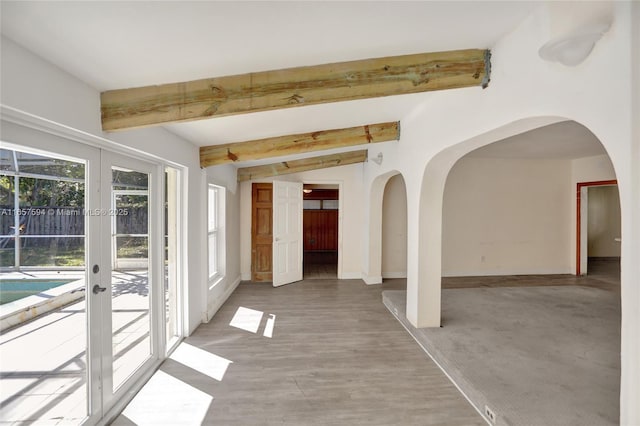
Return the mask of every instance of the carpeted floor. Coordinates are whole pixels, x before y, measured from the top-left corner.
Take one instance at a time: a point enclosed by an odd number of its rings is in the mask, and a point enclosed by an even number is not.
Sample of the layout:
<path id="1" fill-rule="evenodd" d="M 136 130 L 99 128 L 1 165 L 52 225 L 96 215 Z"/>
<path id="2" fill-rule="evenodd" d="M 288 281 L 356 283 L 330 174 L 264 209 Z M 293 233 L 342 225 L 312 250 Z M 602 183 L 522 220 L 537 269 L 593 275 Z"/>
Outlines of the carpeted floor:
<path id="1" fill-rule="evenodd" d="M 564 286 L 466 288 L 442 289 L 443 328 L 415 329 L 406 320 L 405 309 L 406 291 L 392 290 L 383 292 L 383 301 L 422 346 L 434 358 L 482 413 L 487 405 L 495 415 L 495 425 L 611 425 L 619 423 L 620 292 L 593 287 L 568 285 Z"/>

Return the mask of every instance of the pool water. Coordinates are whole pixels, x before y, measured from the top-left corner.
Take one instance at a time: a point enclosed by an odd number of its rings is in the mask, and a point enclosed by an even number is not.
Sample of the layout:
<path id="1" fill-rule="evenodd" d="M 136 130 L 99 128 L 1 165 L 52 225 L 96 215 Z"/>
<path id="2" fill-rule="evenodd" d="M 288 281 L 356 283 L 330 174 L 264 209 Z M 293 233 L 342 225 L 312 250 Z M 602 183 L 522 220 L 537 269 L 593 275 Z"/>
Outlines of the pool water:
<path id="1" fill-rule="evenodd" d="M 0 280 L 0 305 L 12 302 L 23 298 L 32 295 L 66 284 L 73 280 L 39 280 L 23 279 L 21 280 Z"/>

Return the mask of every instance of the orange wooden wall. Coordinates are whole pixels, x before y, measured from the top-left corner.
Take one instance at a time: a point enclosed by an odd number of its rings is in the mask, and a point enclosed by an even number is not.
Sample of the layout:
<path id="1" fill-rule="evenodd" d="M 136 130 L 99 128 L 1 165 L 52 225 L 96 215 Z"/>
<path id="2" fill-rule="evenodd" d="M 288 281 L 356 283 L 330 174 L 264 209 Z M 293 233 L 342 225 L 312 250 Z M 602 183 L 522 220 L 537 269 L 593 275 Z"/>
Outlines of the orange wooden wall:
<path id="1" fill-rule="evenodd" d="M 304 248 L 305 251 L 326 251 L 331 250 L 338 251 L 338 210 L 304 210 L 303 222 Z"/>

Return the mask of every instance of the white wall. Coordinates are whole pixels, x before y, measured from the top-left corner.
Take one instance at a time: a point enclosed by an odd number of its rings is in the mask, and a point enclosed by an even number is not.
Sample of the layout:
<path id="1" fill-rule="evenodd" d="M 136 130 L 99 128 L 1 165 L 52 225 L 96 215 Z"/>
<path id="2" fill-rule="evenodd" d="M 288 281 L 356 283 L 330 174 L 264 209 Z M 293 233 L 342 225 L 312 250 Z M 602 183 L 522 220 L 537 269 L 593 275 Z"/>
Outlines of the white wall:
<path id="1" fill-rule="evenodd" d="M 362 225 L 364 219 L 362 173 L 362 164 L 349 165 L 282 176 L 280 180 L 295 181 L 306 183 L 329 183 L 341 185 L 340 199 L 341 205 L 339 231 L 339 253 L 338 278 L 345 279 L 361 279 Z M 240 183 L 240 204 L 241 212 L 240 216 L 241 260 L 241 275 L 243 280 L 251 280 L 251 187 L 252 181 Z M 275 179 L 256 180 L 255 182 L 270 182 Z"/>
<path id="2" fill-rule="evenodd" d="M 568 160 L 503 159 L 465 157 L 457 162 L 448 176 L 444 193 L 442 243 L 442 276 L 507 275 L 530 274 L 558 274 L 571 272 L 570 217 L 572 213 L 570 189 L 571 164 Z"/>
<path id="3" fill-rule="evenodd" d="M 611 180 L 616 180 L 616 175 L 611 160 L 608 155 L 601 155 L 599 156 L 587 157 L 573 160 L 571 165 L 572 171 L 572 181 L 573 187 L 575 190 L 575 184 L 580 183 Z"/>
<path id="4" fill-rule="evenodd" d="M 619 197 L 617 186 L 599 186 L 588 188 L 588 257 L 620 257 L 621 248 L 620 243 L 614 238 L 620 238 L 621 224 Z"/>
<path id="5" fill-rule="evenodd" d="M 200 195 L 202 187 L 198 148 L 188 142 L 161 128 L 149 128 L 116 133 L 105 133 L 101 131 L 99 92 L 78 79 L 2 36 L 1 43 L 0 101 L 3 106 L 13 108 L 55 123 L 110 140 L 118 144 L 151 154 L 167 161 L 186 167 L 185 186 L 186 191 L 187 253 L 188 264 L 185 269 L 188 301 L 188 317 L 185 332 L 191 332 L 200 324 L 204 307 L 202 303 L 201 290 L 203 284 L 201 273 L 204 263 L 202 255 L 201 238 L 204 206 Z"/>
<path id="6" fill-rule="evenodd" d="M 240 254 L 240 194 L 237 176 L 236 167 L 229 165 L 209 167 L 205 171 L 207 184 L 211 183 L 225 188 L 224 244 L 225 249 L 224 276 L 212 289 L 203 288 L 203 299 L 207 301 L 203 321 L 208 322 L 232 293 L 241 281 L 239 252 Z M 202 241 L 205 251 L 207 248 L 207 232 L 204 231 Z M 206 269 L 203 273 L 203 281 L 207 281 Z M 207 196 L 205 191 L 203 198 Z"/>
<path id="7" fill-rule="evenodd" d="M 395 175 L 389 179 L 384 189 L 382 223 L 382 260 L 381 269 L 383 278 L 406 278 L 407 252 L 407 206 L 406 189 L 404 181 L 401 175 Z"/>
<path id="8" fill-rule="evenodd" d="M 628 261 L 622 260 L 621 276 L 622 282 L 636 283 L 636 285 L 622 285 L 622 291 L 623 304 L 622 309 L 622 349 L 621 354 L 624 380 L 627 384 L 623 386 L 621 397 L 622 404 L 620 416 L 622 422 L 640 424 L 640 409 L 636 403 L 640 398 L 640 365 L 637 361 L 640 357 L 640 288 L 637 284 L 640 280 L 640 248 L 640 189 L 640 167 L 637 162 L 640 157 L 640 120 L 634 119 L 631 126 L 631 145 L 627 151 L 631 162 L 634 166 L 630 168 L 628 175 L 624 174 L 621 178 L 630 180 L 625 194 L 621 194 L 621 198 L 626 195 L 625 206 L 621 208 L 623 232 L 622 254 Z M 631 85 L 630 89 L 631 101 L 630 109 L 631 117 L 640 117 L 640 2 L 633 2 L 629 16 L 632 23 L 631 34 Z"/>

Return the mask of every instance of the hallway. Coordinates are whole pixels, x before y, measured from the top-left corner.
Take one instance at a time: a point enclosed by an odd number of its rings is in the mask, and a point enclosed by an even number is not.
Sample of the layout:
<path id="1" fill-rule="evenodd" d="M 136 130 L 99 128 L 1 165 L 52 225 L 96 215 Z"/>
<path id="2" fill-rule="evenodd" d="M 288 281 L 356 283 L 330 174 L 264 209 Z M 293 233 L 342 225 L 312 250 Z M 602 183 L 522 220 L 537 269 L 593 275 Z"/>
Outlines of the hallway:
<path id="1" fill-rule="evenodd" d="M 322 252 L 306 251 L 305 250 L 303 258 L 303 276 L 305 280 L 314 279 L 337 279 L 338 253 L 337 251 L 326 251 Z"/>

